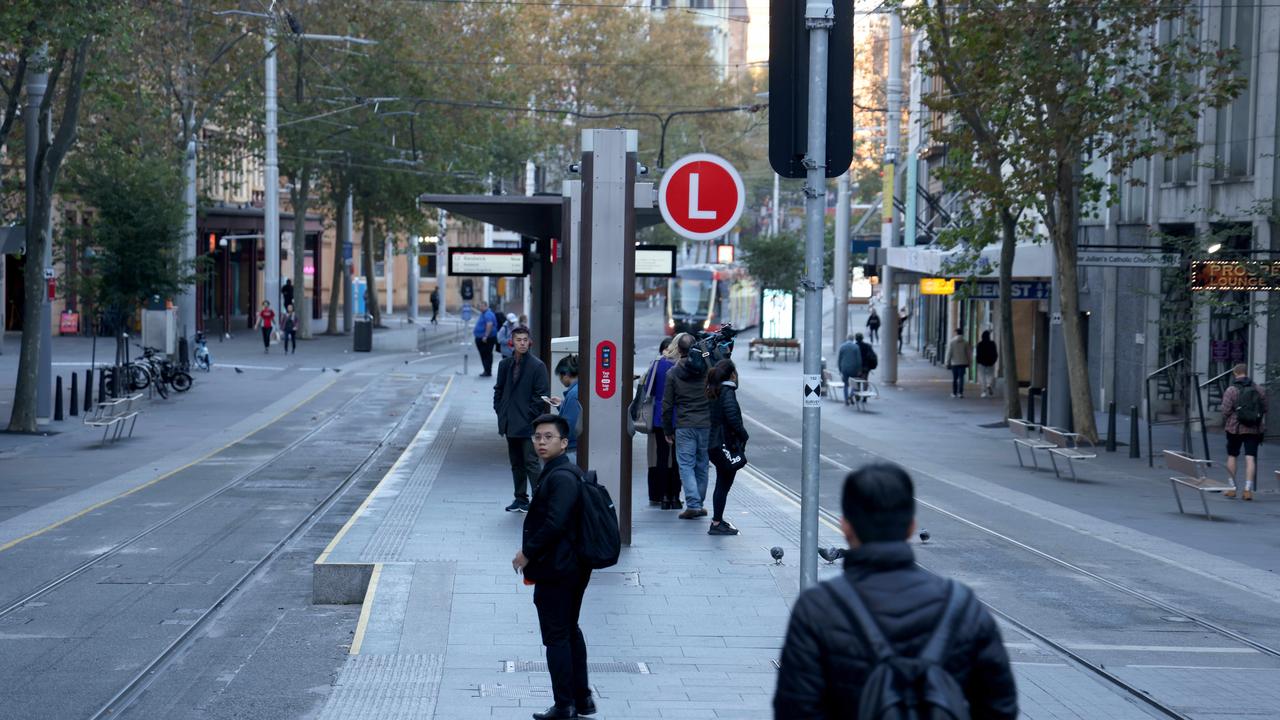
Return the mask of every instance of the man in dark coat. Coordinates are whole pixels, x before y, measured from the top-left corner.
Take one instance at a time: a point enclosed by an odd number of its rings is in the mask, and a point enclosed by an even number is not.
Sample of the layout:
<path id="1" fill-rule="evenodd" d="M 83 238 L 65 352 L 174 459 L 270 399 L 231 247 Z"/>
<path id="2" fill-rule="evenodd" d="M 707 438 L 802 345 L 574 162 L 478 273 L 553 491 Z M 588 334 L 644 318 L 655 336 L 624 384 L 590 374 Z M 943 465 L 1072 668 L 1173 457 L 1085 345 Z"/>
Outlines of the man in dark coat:
<path id="1" fill-rule="evenodd" d="M 532 714 L 535 720 L 570 718 L 594 714 L 596 710 L 589 686 L 585 639 L 578 624 L 584 594 L 590 579 L 591 569 L 579 564 L 576 550 L 581 508 L 581 481 L 577 471 L 565 454 L 571 429 L 563 416 L 543 415 L 533 421 L 536 452 L 544 464 L 524 523 L 522 546 L 513 559 L 513 569 L 524 574 L 525 582 L 534 584 L 534 600 L 553 690 L 554 705 L 543 712 Z"/>
<path id="2" fill-rule="evenodd" d="M 704 517 L 708 514 L 704 506 L 709 481 L 708 458 L 710 431 L 710 408 L 706 392 L 706 371 L 695 367 L 688 358 L 695 341 L 692 335 L 681 333 L 676 340 L 681 360 L 666 376 L 662 404 L 662 426 L 668 443 L 674 445 L 685 496 L 686 509 L 677 516 L 685 520 Z"/>
<path id="3" fill-rule="evenodd" d="M 530 330 L 524 326 L 518 326 L 512 331 L 513 355 L 500 363 L 494 391 L 493 407 L 497 417 L 499 434 L 506 438 L 514 485 L 514 501 L 504 509 L 509 512 L 527 512 L 529 505 L 528 484 L 537 485 L 540 469 L 531 438 L 533 431 L 532 421 L 547 410 L 546 398 L 549 392 L 548 372 L 543 362 L 529 352 L 531 345 Z"/>
<path id="4" fill-rule="evenodd" d="M 915 504 L 911 478 L 897 465 L 866 465 L 846 477 L 842 500 L 842 528 L 850 547 L 844 563 L 845 573 L 804 592 L 794 605 L 782 654 L 774 705 L 775 720 L 845 719 L 857 717 L 864 682 L 876 661 L 874 654 L 837 597 L 833 583 L 848 583 L 855 589 L 898 656 L 917 657 L 935 631 L 949 598 L 949 582 L 917 567 L 907 539 L 915 532 Z M 968 587 L 954 583 L 964 600 L 952 620 L 950 637 L 942 663 L 964 692 L 971 717 L 987 720 L 1014 719 L 1018 714 L 1016 687 L 1002 639 L 994 619 Z"/>

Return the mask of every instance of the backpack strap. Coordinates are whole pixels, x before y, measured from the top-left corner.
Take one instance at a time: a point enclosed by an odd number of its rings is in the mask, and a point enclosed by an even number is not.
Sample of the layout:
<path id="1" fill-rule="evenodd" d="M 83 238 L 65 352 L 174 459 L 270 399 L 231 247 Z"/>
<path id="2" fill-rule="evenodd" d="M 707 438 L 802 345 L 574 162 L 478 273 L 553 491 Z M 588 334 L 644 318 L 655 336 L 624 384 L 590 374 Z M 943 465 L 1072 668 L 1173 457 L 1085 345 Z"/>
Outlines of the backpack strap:
<path id="1" fill-rule="evenodd" d="M 948 588 L 947 597 L 943 612 L 931 637 L 919 656 L 920 659 L 936 664 L 942 664 L 943 656 L 947 649 L 955 622 L 955 618 L 960 612 L 963 606 L 967 604 L 968 594 L 965 589 L 953 580 L 947 579 Z"/>
<path id="2" fill-rule="evenodd" d="M 886 661 L 897 654 L 881 630 L 846 573 L 842 578 L 824 584 L 828 591 L 843 608 L 869 644 L 878 661 Z"/>

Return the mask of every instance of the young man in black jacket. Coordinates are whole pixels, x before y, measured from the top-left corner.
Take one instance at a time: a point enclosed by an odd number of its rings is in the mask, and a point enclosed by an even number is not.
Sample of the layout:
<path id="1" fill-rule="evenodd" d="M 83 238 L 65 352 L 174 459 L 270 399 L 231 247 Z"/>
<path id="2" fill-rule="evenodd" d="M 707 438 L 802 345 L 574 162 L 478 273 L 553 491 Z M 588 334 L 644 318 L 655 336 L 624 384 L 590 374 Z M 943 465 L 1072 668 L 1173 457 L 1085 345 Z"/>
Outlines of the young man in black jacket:
<path id="1" fill-rule="evenodd" d="M 511 334 L 514 351 L 512 356 L 501 360 L 494 389 L 493 407 L 497 417 L 499 434 L 506 438 L 514 485 L 514 501 L 504 509 L 509 512 L 527 512 L 529 505 L 528 485 L 533 483 L 535 490 L 540 470 L 537 456 L 531 439 L 533 420 L 547 411 L 548 405 L 544 399 L 549 393 L 549 380 L 546 365 L 530 352 L 531 338 L 527 326 L 517 326 Z"/>
<path id="2" fill-rule="evenodd" d="M 906 471 L 893 464 L 866 465 L 846 477 L 842 500 L 842 528 L 850 547 L 842 575 L 803 592 L 794 606 L 783 649 L 774 704 L 775 720 L 845 719 L 857 717 L 864 682 L 875 662 L 874 653 L 838 600 L 831 583 L 851 583 L 897 655 L 916 658 L 931 638 L 948 601 L 948 581 L 918 568 L 907 540 L 915 532 L 913 484 Z M 1011 720 L 1018 715 L 1016 688 L 1009 661 L 994 619 L 967 587 L 956 583 L 956 592 L 963 593 L 963 602 L 953 618 L 951 633 L 942 664 L 963 689 L 972 719 Z"/>
<path id="3" fill-rule="evenodd" d="M 578 562 L 576 549 L 581 508 L 579 475 L 565 454 L 571 429 L 563 416 L 543 415 L 533 421 L 533 438 L 538 456 L 544 463 L 523 527 L 523 542 L 512 563 L 517 573 L 523 571 L 526 583 L 534 583 L 534 599 L 553 689 L 554 705 L 543 712 L 532 714 L 535 720 L 572 718 L 595 714 L 596 708 L 589 688 L 585 639 L 578 624 L 584 594 L 592 571 Z"/>

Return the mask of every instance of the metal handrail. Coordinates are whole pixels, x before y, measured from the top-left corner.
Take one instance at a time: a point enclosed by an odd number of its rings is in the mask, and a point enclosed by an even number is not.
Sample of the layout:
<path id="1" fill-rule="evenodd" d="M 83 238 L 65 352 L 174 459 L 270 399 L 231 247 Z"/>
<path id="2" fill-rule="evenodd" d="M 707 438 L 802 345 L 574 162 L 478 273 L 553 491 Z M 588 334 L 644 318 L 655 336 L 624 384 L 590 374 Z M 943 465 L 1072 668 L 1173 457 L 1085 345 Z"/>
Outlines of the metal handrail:
<path id="1" fill-rule="evenodd" d="M 1180 358 L 1147 375 L 1144 382 L 1144 389 L 1146 416 L 1148 433 L 1148 461 L 1149 467 L 1153 467 L 1154 459 L 1153 444 L 1153 432 L 1154 418 L 1152 414 L 1150 384 L 1152 380 L 1161 374 L 1185 362 L 1186 358 Z M 1189 444 L 1189 417 L 1184 417 L 1184 451 L 1190 451 Z M 1189 416 L 1189 411 L 1183 412 L 1184 416 Z"/>
<path id="2" fill-rule="evenodd" d="M 1161 373 L 1174 367 L 1181 363 L 1185 362 L 1186 358 L 1179 358 L 1179 359 L 1147 375 L 1145 379 L 1149 380 L 1155 377 Z"/>
<path id="3" fill-rule="evenodd" d="M 1211 384 L 1232 373 L 1233 369 L 1229 369 L 1215 377 L 1210 379 L 1199 385 L 1199 389 L 1203 390 Z"/>

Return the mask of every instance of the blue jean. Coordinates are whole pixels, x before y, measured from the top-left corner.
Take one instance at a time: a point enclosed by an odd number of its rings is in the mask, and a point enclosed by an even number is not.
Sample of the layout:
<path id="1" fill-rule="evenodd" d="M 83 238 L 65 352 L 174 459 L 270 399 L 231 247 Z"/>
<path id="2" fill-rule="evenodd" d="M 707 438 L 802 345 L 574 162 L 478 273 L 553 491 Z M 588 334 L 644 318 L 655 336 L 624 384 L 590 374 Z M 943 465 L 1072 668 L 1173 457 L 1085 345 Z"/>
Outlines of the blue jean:
<path id="1" fill-rule="evenodd" d="M 702 509 L 708 486 L 708 451 L 710 428 L 677 428 L 675 436 L 676 442 L 676 455 L 683 487 L 687 509 Z"/>

